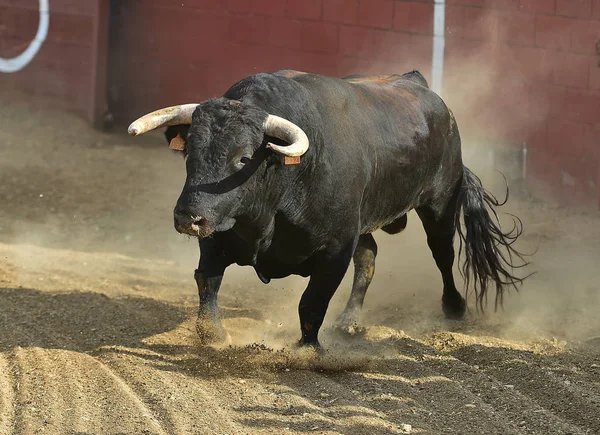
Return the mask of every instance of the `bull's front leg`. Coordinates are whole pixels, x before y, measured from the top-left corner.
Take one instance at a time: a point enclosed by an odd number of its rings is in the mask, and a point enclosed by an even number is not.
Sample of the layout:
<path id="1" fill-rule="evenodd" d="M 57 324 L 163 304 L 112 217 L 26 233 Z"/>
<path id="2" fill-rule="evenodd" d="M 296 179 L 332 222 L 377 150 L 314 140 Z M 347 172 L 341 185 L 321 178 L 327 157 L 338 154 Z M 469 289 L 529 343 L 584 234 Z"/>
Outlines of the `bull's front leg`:
<path id="1" fill-rule="evenodd" d="M 353 253 L 356 246 L 356 239 L 334 255 L 325 254 L 320 256 L 315 261 L 316 267 L 311 275 L 309 283 L 305 291 L 302 296 L 299 306 L 299 313 L 302 336 L 299 344 L 316 348 L 320 348 L 318 337 L 318 332 L 321 327 L 330 301 L 342 281 L 347 270 Z"/>
<path id="2" fill-rule="evenodd" d="M 229 264 L 226 260 L 225 254 L 217 242 L 213 239 L 203 239 L 199 241 L 200 249 L 200 259 L 198 268 L 195 272 L 194 277 L 198 287 L 199 303 L 198 316 L 196 324 L 196 329 L 200 340 L 203 344 L 216 343 L 224 341 L 227 335 L 223 327 L 219 311 L 217 300 L 218 294 L 222 281 L 225 269 Z"/>

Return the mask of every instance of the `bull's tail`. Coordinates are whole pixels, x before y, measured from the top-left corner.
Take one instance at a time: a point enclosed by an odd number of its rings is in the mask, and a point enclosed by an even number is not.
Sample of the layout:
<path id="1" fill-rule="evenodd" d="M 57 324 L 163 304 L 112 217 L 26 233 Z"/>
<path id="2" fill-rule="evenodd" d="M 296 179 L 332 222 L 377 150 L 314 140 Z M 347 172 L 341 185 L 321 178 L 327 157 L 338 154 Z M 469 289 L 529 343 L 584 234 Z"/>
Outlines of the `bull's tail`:
<path id="1" fill-rule="evenodd" d="M 487 299 L 487 288 L 490 283 L 496 287 L 495 308 L 502 303 L 503 291 L 507 288 L 513 287 L 517 290 L 517 285 L 521 284 L 526 277 L 520 278 L 513 274 L 513 269 L 527 266 L 529 263 L 524 259 L 525 255 L 517 251 L 513 245 L 522 233 L 523 227 L 521 220 L 517 216 L 512 216 L 514 225 L 510 231 L 504 232 L 501 228 L 498 216 L 495 208 L 504 205 L 508 198 L 508 186 L 505 200 L 501 203 L 489 192 L 484 189 L 479 178 L 467 168 L 463 166 L 463 178 L 457 204 L 456 225 L 460 241 L 459 257 L 464 256 L 464 261 L 461 271 L 468 290 L 471 282 L 476 295 L 477 307 L 483 310 L 483 301 Z M 460 225 L 461 208 L 464 222 L 464 228 Z"/>

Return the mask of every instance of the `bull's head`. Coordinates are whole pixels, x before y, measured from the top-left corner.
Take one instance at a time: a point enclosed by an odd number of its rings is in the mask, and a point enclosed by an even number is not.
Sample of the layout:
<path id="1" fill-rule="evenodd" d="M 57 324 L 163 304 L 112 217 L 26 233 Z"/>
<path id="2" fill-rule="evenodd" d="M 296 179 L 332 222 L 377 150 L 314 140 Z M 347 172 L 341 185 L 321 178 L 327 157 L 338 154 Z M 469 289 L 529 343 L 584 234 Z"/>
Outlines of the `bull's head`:
<path id="1" fill-rule="evenodd" d="M 270 151 L 290 157 L 302 156 L 309 147 L 308 137 L 301 128 L 287 120 L 267 113 L 255 105 L 219 98 L 199 104 L 190 104 L 165 108 L 148 114 L 138 119 L 129 126 L 129 134 L 135 136 L 162 127 L 168 127 L 166 134 L 168 140 L 179 141 L 180 146 L 170 146 L 181 151 L 186 159 L 187 179 L 174 211 L 174 220 L 176 231 L 198 237 L 207 237 L 215 231 L 226 231 L 235 225 L 235 217 L 243 213 L 243 209 L 251 199 L 247 192 L 255 191 L 254 187 L 260 180 L 252 176 L 265 161 Z M 278 145 L 270 142 L 269 138 L 279 139 L 288 145 Z"/>

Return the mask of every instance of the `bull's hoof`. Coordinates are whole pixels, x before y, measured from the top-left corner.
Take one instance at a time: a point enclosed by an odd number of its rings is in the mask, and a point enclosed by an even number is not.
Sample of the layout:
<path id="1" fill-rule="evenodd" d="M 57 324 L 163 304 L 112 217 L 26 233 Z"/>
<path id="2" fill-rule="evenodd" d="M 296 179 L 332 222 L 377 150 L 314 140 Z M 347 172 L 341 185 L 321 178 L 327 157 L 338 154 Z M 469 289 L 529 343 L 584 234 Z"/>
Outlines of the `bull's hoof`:
<path id="1" fill-rule="evenodd" d="M 466 312 L 466 303 L 464 298 L 460 297 L 460 299 L 455 299 L 448 301 L 443 298 L 442 301 L 442 307 L 445 317 L 450 320 L 459 320 L 463 318 Z"/>
<path id="2" fill-rule="evenodd" d="M 196 330 L 199 340 L 202 345 L 215 344 L 223 343 L 228 339 L 228 335 L 221 323 L 199 317 L 196 322 Z"/>
<path id="3" fill-rule="evenodd" d="M 366 332 L 366 328 L 359 324 L 359 313 L 356 311 L 344 311 L 336 320 L 333 326 L 333 330 L 344 335 L 353 336 L 363 336 Z"/>
<path id="4" fill-rule="evenodd" d="M 308 342 L 302 338 L 297 342 L 296 346 L 299 348 L 303 348 L 310 349 L 317 351 L 322 351 L 322 349 L 321 345 L 318 340 L 316 340 Z"/>
<path id="5" fill-rule="evenodd" d="M 360 325 L 358 322 L 354 321 L 350 322 L 340 321 L 339 320 L 334 324 L 332 328 L 334 332 L 343 336 L 350 337 L 361 337 L 365 335 L 367 331 L 365 327 Z"/>
<path id="6" fill-rule="evenodd" d="M 342 324 L 334 325 L 334 330 L 339 333 L 352 338 L 360 337 L 364 337 L 367 332 L 367 328 L 356 323 L 351 324 Z"/>

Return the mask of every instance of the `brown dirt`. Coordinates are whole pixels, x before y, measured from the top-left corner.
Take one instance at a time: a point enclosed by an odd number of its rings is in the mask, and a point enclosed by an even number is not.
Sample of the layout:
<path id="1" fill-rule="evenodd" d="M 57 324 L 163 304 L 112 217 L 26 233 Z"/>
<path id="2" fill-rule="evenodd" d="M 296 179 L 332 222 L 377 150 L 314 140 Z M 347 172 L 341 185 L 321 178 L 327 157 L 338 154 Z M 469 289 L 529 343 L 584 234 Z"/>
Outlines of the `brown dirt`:
<path id="1" fill-rule="evenodd" d="M 231 344 L 219 347 L 199 347 L 194 338 L 195 285 L 191 276 L 198 257 L 196 243 L 172 231 L 171 210 L 183 181 L 183 160 L 167 150 L 159 135 L 138 139 L 94 132 L 76 117 L 25 107 L 0 105 L 0 434 L 125 433 L 325 433 L 366 434 L 403 433 L 408 425 L 418 434 L 600 434 L 600 216 L 547 207 L 524 198 L 512 201 L 509 210 L 523 218 L 527 230 L 520 247 L 527 250 L 540 246 L 533 265 L 538 272 L 519 292 L 507 295 L 505 310 L 478 315 L 473 309 L 462 323 L 444 321 L 440 308 L 441 285 L 417 218 L 411 213 L 407 231 L 397 236 L 376 235 L 381 246 L 374 282 L 365 302 L 365 334 L 352 338 L 336 336 L 328 327 L 342 308 L 350 291 L 347 278 L 332 304 L 321 339 L 328 352 L 322 356 L 290 348 L 299 334 L 296 308 L 305 280 L 293 277 L 264 287 L 249 269 L 228 269 L 220 300 Z"/>

